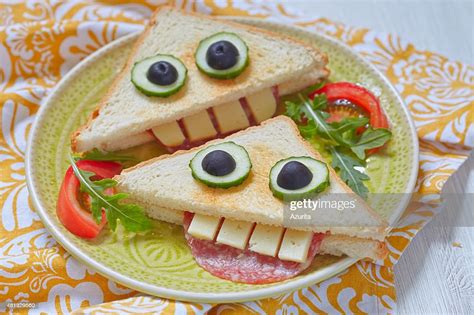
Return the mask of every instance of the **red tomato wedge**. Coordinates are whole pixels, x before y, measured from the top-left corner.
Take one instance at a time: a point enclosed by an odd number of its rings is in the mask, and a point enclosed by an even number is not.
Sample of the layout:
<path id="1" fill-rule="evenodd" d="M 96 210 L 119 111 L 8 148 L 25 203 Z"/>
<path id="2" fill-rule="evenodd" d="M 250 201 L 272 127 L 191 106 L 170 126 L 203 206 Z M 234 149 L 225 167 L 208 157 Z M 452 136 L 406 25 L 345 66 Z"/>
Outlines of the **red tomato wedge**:
<path id="1" fill-rule="evenodd" d="M 68 167 L 59 192 L 57 207 L 57 215 L 62 224 L 72 233 L 82 238 L 91 239 L 96 237 L 100 232 L 107 222 L 104 211 L 102 214 L 102 219 L 100 225 L 95 222 L 87 206 L 89 202 L 80 190 L 80 182 L 74 174 L 72 167 Z M 121 172 L 122 167 L 119 163 L 104 161 L 81 160 L 75 164 L 82 170 L 94 172 L 97 180 L 107 178 L 111 178 Z"/>
<path id="2" fill-rule="evenodd" d="M 326 94 L 328 102 L 331 103 L 344 99 L 361 108 L 369 114 L 370 124 L 373 128 L 388 128 L 389 126 L 388 121 L 382 109 L 378 100 L 371 92 L 364 88 L 355 84 L 348 82 L 339 82 L 335 83 L 330 83 L 310 94 L 310 98 L 313 99 L 316 94 Z"/>
<path id="3" fill-rule="evenodd" d="M 338 122 L 346 118 L 361 117 L 369 117 L 366 111 L 355 105 L 354 105 L 346 100 L 340 100 L 342 101 L 337 101 L 333 103 L 329 103 L 326 109 L 326 111 L 331 115 L 325 120 L 329 123 L 334 122 Z M 364 127 L 361 128 L 364 129 Z"/>
<path id="4" fill-rule="evenodd" d="M 313 99 L 315 95 L 321 94 L 325 93 L 329 104 L 342 100 L 346 100 L 359 107 L 367 113 L 368 113 L 370 121 L 369 122 L 373 128 L 389 128 L 388 120 L 383 111 L 377 98 L 368 90 L 351 82 L 338 82 L 334 83 L 330 83 L 315 91 L 310 94 L 310 98 Z M 367 154 L 375 154 L 381 147 L 367 150 Z M 332 112 L 328 121 L 334 121 L 338 119 Z M 362 133 L 362 128 L 358 130 Z"/>

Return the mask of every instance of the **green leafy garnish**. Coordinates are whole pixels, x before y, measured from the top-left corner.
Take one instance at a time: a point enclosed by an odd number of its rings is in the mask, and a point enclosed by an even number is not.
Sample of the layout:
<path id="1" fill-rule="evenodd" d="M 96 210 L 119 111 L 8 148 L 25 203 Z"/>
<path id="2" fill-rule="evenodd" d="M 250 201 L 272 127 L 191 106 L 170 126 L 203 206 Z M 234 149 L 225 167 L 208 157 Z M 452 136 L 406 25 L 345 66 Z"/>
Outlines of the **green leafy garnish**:
<path id="1" fill-rule="evenodd" d="M 332 167 L 339 170 L 340 177 L 344 180 L 353 191 L 363 198 L 367 197 L 368 190 L 363 182 L 370 179 L 368 175 L 356 169 L 365 166 L 358 160 L 353 158 L 349 155 L 338 149 L 331 146 L 332 162 Z"/>
<path id="2" fill-rule="evenodd" d="M 133 232 L 139 232 L 149 230 L 152 226 L 151 222 L 145 214 L 143 209 L 137 205 L 118 202 L 128 197 L 128 194 L 122 193 L 112 194 L 107 194 L 106 190 L 116 186 L 117 182 L 112 179 L 104 179 L 96 181 L 90 179 L 97 174 L 91 172 L 82 170 L 78 168 L 72 155 L 69 155 L 69 160 L 74 173 L 80 183 L 80 190 L 90 196 L 91 206 L 91 212 L 94 219 L 98 224 L 102 221 L 102 209 L 104 209 L 109 226 L 115 232 L 117 225 L 117 218 L 126 230 Z"/>
<path id="3" fill-rule="evenodd" d="M 391 134 L 390 130 L 382 128 L 373 129 L 372 127 L 368 127 L 365 131 L 357 141 L 353 143 L 350 147 L 352 151 L 356 154 L 359 159 L 366 159 L 365 150 L 371 149 L 379 147 L 383 145 L 391 138 Z"/>
<path id="4" fill-rule="evenodd" d="M 103 161 L 112 161 L 121 162 L 132 161 L 136 161 L 136 159 L 135 158 L 131 156 L 121 155 L 111 152 L 102 152 L 96 148 L 91 151 L 84 153 L 83 155 L 79 157 L 75 157 L 75 160 L 82 159 L 92 160 Z"/>
<path id="5" fill-rule="evenodd" d="M 368 189 L 363 182 L 369 179 L 369 177 L 355 168 L 361 167 L 365 164 L 366 150 L 376 148 L 385 144 L 391 137 L 391 131 L 387 129 L 381 128 L 376 129 L 369 127 L 361 134 L 357 132 L 359 128 L 365 126 L 369 123 L 369 119 L 365 117 L 349 117 L 336 122 L 326 122 L 330 114 L 324 111 L 327 107 L 327 99 L 325 94 L 316 95 L 312 101 L 298 93 L 299 102 L 286 102 L 286 115 L 293 119 L 297 123 L 302 136 L 309 140 L 317 137 L 321 140 L 332 154 L 334 168 L 339 170 L 341 178 L 348 184 L 351 189 L 364 198 L 367 196 Z"/>
<path id="6" fill-rule="evenodd" d="M 329 113 L 323 111 L 327 105 L 327 100 L 324 94 L 316 95 L 312 103 L 309 99 L 304 98 L 300 93 L 299 96 L 302 102 L 301 104 L 287 102 L 287 108 L 286 115 L 290 117 L 297 123 L 304 124 L 299 126 L 300 131 L 305 138 L 311 138 L 317 135 L 331 142 L 336 145 L 351 146 L 354 138 L 353 132 L 358 128 L 366 125 L 370 121 L 365 117 L 349 117 L 337 122 L 328 123 L 325 119 L 329 118 Z"/>

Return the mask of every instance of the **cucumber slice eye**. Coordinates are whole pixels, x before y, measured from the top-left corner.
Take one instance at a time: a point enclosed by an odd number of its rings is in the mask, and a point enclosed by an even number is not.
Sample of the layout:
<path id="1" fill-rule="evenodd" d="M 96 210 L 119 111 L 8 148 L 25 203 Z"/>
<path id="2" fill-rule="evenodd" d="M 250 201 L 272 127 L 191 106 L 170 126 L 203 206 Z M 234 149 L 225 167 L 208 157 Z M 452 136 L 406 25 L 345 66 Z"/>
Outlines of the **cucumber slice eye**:
<path id="1" fill-rule="evenodd" d="M 249 64 L 248 48 L 244 41 L 237 35 L 233 33 L 224 32 L 220 32 L 206 38 L 201 41 L 195 53 L 195 62 L 200 71 L 211 77 L 219 79 L 229 79 L 234 78 L 241 74 Z"/>
<path id="2" fill-rule="evenodd" d="M 245 148 L 232 142 L 226 142 L 210 146 L 200 151 L 194 156 L 189 165 L 191 169 L 194 178 L 210 187 L 227 188 L 241 184 L 248 176 L 252 165 L 248 154 Z"/>
<path id="3" fill-rule="evenodd" d="M 150 57 L 136 63 L 135 64 L 132 69 L 131 80 L 137 89 L 147 96 L 152 96 L 167 97 L 176 93 L 184 86 L 187 74 L 187 69 L 181 61 L 175 57 L 170 55 L 158 54 L 157 56 Z"/>
<path id="4" fill-rule="evenodd" d="M 281 160 L 274 165 L 270 172 L 270 188 L 274 196 L 283 200 L 295 200 L 310 197 L 325 190 L 329 185 L 329 171 L 326 164 L 310 157 L 292 157 L 287 159 Z"/>

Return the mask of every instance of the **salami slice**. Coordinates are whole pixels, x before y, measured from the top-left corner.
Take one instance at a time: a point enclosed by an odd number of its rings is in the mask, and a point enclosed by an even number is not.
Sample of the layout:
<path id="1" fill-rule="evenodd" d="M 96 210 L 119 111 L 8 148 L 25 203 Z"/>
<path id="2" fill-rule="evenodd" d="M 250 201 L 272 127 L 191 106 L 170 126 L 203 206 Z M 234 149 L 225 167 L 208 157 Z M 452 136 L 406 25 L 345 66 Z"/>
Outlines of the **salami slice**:
<path id="1" fill-rule="evenodd" d="M 248 250 L 243 250 L 235 248 L 212 241 L 204 240 L 196 238 L 185 232 L 185 236 L 189 246 L 196 261 L 201 267 L 215 276 L 231 281 L 252 284 L 263 284 L 281 281 L 294 277 L 302 272 L 309 267 L 316 254 L 318 253 L 321 242 L 324 237 L 324 233 L 314 233 L 308 254 L 308 260 L 304 263 L 300 263 L 280 260 L 279 258 L 259 254 Z M 193 217 L 192 213 L 186 212 L 184 216 L 184 226 L 186 232 Z"/>

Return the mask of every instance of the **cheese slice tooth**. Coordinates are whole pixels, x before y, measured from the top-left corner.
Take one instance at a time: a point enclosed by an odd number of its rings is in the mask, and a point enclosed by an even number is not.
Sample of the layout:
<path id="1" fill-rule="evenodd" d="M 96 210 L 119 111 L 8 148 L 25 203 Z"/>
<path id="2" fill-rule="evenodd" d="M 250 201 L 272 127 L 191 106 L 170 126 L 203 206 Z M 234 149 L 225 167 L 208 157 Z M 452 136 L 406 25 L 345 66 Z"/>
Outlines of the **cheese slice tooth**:
<path id="1" fill-rule="evenodd" d="M 232 247 L 241 249 L 245 249 L 251 234 L 254 223 L 249 222 L 233 220 L 225 219 L 218 234 L 216 241 L 219 243 L 231 246 Z"/>
<path id="2" fill-rule="evenodd" d="M 191 116 L 185 117 L 182 120 L 190 141 L 192 142 L 194 141 L 208 139 L 216 136 L 217 132 L 210 118 L 208 113 L 204 109 L 204 111 L 198 113 Z"/>
<path id="3" fill-rule="evenodd" d="M 152 128 L 151 130 L 155 136 L 163 145 L 171 147 L 181 145 L 185 141 L 185 137 L 179 125 L 176 121 L 174 121 L 169 123 Z"/>
<path id="4" fill-rule="evenodd" d="M 220 218 L 202 215 L 200 214 L 194 214 L 193 218 L 188 228 L 187 232 L 191 235 L 197 238 L 201 239 L 210 240 L 214 240 L 220 224 Z"/>
<path id="5" fill-rule="evenodd" d="M 250 125 L 246 114 L 239 101 L 233 101 L 225 104 L 213 107 L 213 111 L 217 121 L 220 132 L 225 134 L 230 132 L 239 130 L 247 128 Z"/>
<path id="6" fill-rule="evenodd" d="M 250 239 L 248 249 L 261 254 L 275 257 L 277 255 L 280 243 L 284 232 L 284 228 L 282 227 L 271 226 L 267 225 L 257 224 L 254 230 Z"/>
<path id="7" fill-rule="evenodd" d="M 313 237 L 313 232 L 309 231 L 301 231 L 297 230 L 287 229 L 284 235 L 279 251 L 278 256 L 281 260 L 285 260 L 303 263 L 307 260 L 308 251 Z"/>
<path id="8" fill-rule="evenodd" d="M 257 123 L 259 123 L 270 118 L 275 114 L 277 107 L 277 103 L 271 88 L 267 88 L 255 94 L 245 97 L 247 98 L 247 102 L 249 106 L 254 118 Z"/>

